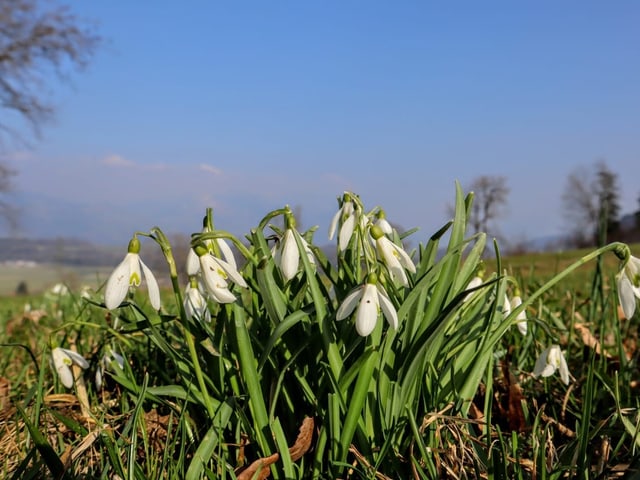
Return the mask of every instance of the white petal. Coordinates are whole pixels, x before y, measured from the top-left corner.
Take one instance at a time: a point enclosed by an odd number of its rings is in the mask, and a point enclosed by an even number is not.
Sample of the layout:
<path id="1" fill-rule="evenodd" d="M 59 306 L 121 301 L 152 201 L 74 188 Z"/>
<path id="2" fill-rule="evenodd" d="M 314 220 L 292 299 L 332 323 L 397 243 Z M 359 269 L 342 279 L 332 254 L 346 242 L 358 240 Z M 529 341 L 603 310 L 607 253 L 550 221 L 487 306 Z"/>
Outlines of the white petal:
<path id="1" fill-rule="evenodd" d="M 220 265 L 215 260 L 212 255 L 207 253 L 200 257 L 200 270 L 202 273 L 202 279 L 207 290 L 212 293 L 216 290 L 223 288 L 227 288 L 227 282 L 225 279 L 226 274 Z"/>
<path id="2" fill-rule="evenodd" d="M 349 294 L 343 301 L 338 310 L 336 314 L 336 320 L 342 320 L 349 316 L 353 312 L 359 301 L 362 295 L 364 287 L 360 286 L 362 287 L 358 287 L 351 292 Z"/>
<path id="3" fill-rule="evenodd" d="M 636 296 L 632 285 L 627 276 L 621 272 L 617 274 L 617 285 L 619 301 L 625 316 L 627 319 L 631 319 L 635 311 L 636 303 Z"/>
<path id="4" fill-rule="evenodd" d="M 67 355 L 65 350 L 57 347 L 52 350 L 52 358 L 54 367 L 61 381 L 66 388 L 71 388 L 73 385 L 73 376 L 70 367 L 72 361 Z"/>
<path id="5" fill-rule="evenodd" d="M 130 266 L 131 265 L 126 256 L 125 258 L 114 270 L 106 283 L 104 295 L 105 300 L 105 304 L 108 309 L 115 309 L 120 305 L 126 296 L 129 288 Z"/>
<path id="6" fill-rule="evenodd" d="M 299 253 L 297 244 L 295 240 L 293 231 L 291 229 L 287 229 L 282 239 L 281 254 L 281 260 L 280 267 L 285 281 L 288 281 L 294 277 L 298 272 L 299 260 Z"/>
<path id="7" fill-rule="evenodd" d="M 214 262 L 217 263 L 234 283 L 242 287 L 247 288 L 248 286 L 244 279 L 234 266 L 221 259 L 213 257 Z"/>
<path id="8" fill-rule="evenodd" d="M 528 325 L 527 323 L 526 310 L 521 310 L 516 317 L 517 323 L 517 327 L 522 335 L 527 335 Z M 511 310 L 514 310 L 522 304 L 521 297 L 516 295 L 512 299 L 510 304 Z"/>
<path id="9" fill-rule="evenodd" d="M 398 258 L 402 266 L 403 266 L 412 273 L 416 273 L 416 268 L 413 262 L 407 253 L 401 248 L 389 240 L 388 240 L 392 248 L 394 253 Z"/>
<path id="10" fill-rule="evenodd" d="M 569 372 L 567 363 L 565 358 L 561 351 L 559 353 L 559 364 L 558 369 L 562 380 L 567 386 L 569 383 Z"/>
<path id="11" fill-rule="evenodd" d="M 339 234 L 339 250 L 344 251 L 348 245 L 354 230 L 356 217 L 353 213 L 346 218 L 341 227 Z"/>
<path id="12" fill-rule="evenodd" d="M 331 241 L 335 233 L 338 223 L 343 211 L 343 210 L 342 206 L 336 213 L 333 217 L 329 228 L 329 233 L 328 237 Z"/>
<path id="13" fill-rule="evenodd" d="M 392 228 L 388 221 L 384 218 L 381 218 L 376 221 L 376 225 L 381 228 L 384 234 L 391 235 L 393 232 Z"/>
<path id="14" fill-rule="evenodd" d="M 301 236 L 300 239 L 302 243 L 309 262 L 312 266 L 315 266 L 315 258 L 313 253 L 306 240 Z"/>
<path id="15" fill-rule="evenodd" d="M 234 294 L 230 292 L 228 288 L 217 287 L 210 290 L 211 297 L 217 302 L 222 304 L 231 303 L 235 302 L 236 298 Z"/>
<path id="16" fill-rule="evenodd" d="M 504 297 L 503 306 L 503 314 L 505 317 L 508 316 L 511 312 L 511 304 L 507 295 L 505 293 Z"/>
<path id="17" fill-rule="evenodd" d="M 197 274 L 200 270 L 200 265 L 199 258 L 195 251 L 191 248 L 188 253 L 187 257 L 186 266 L 186 271 L 187 275 L 192 276 Z"/>
<path id="18" fill-rule="evenodd" d="M 546 377 L 552 375 L 555 370 L 555 366 L 550 364 L 548 361 L 550 351 L 550 347 L 548 347 L 538 357 L 534 366 L 533 375 L 537 377 L 537 376 L 541 376 Z"/>
<path id="19" fill-rule="evenodd" d="M 226 241 L 222 238 L 217 238 L 217 244 L 220 250 L 221 255 L 227 263 L 233 267 L 233 269 L 237 271 L 237 264 L 232 250 Z"/>
<path id="20" fill-rule="evenodd" d="M 370 334 L 375 327 L 379 313 L 378 293 L 375 285 L 369 284 L 365 284 L 363 294 L 358 306 L 356 317 L 356 330 L 360 336 L 366 336 Z"/>
<path id="21" fill-rule="evenodd" d="M 89 367 L 89 364 L 84 357 L 83 357 L 78 353 L 74 351 L 67 349 L 61 349 L 63 348 L 59 349 L 62 350 L 72 362 L 81 367 L 85 369 Z"/>
<path id="22" fill-rule="evenodd" d="M 397 329 L 398 325 L 398 319 L 396 310 L 391 301 L 382 293 L 378 290 L 378 297 L 381 308 L 385 317 L 393 329 Z"/>
<path id="23" fill-rule="evenodd" d="M 161 300 L 160 295 L 159 286 L 155 277 L 151 270 L 140 260 L 139 262 L 143 272 L 145 278 L 147 283 L 147 287 L 151 305 L 155 310 L 159 310 L 161 306 Z"/>

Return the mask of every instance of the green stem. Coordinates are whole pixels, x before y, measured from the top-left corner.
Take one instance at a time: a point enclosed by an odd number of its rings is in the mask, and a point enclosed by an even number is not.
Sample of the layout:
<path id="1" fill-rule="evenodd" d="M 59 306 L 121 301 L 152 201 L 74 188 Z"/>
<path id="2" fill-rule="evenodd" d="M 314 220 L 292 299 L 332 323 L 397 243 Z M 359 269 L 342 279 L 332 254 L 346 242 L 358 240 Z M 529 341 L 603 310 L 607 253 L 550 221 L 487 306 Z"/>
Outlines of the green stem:
<path id="1" fill-rule="evenodd" d="M 204 376 L 199 361 L 192 332 L 188 321 L 178 276 L 176 264 L 169 241 L 164 234 L 158 227 L 154 227 L 151 231 L 154 235 L 156 241 L 160 246 L 169 267 L 171 281 L 173 290 L 178 308 L 181 321 L 180 323 L 183 329 L 185 338 L 198 384 L 210 419 L 214 418 L 215 414 L 215 410 L 208 393 Z"/>

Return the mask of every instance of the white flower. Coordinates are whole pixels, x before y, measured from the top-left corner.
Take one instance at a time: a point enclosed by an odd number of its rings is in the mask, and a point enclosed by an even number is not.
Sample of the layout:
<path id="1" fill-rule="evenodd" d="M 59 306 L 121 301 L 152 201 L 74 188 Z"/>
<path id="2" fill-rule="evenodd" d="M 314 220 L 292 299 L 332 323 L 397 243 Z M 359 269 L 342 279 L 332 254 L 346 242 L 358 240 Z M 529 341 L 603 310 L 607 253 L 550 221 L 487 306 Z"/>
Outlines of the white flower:
<path id="1" fill-rule="evenodd" d="M 555 373 L 558 369 L 563 382 L 568 385 L 569 381 L 569 370 L 564 356 L 559 346 L 554 344 L 543 351 L 538 358 L 534 367 L 533 375 L 536 376 L 548 377 Z"/>
<path id="2" fill-rule="evenodd" d="M 196 281 L 195 283 L 188 284 L 185 290 L 184 303 L 185 312 L 189 318 L 201 321 L 210 322 L 211 320 L 211 314 L 208 308 L 207 301 Z"/>
<path id="3" fill-rule="evenodd" d="M 52 357 L 53 365 L 61 381 L 66 388 L 71 388 L 73 385 L 74 379 L 71 367 L 74 363 L 84 369 L 89 367 L 88 363 L 81 355 L 74 351 L 58 347 L 57 347 L 52 350 Z"/>
<path id="4" fill-rule="evenodd" d="M 415 274 L 416 268 L 413 262 L 407 253 L 402 248 L 397 246 L 389 239 L 385 237 L 380 227 L 373 225 L 370 230 L 372 236 L 374 240 L 377 251 L 393 277 L 399 280 L 403 286 L 408 287 L 409 285 L 405 269 Z"/>
<path id="5" fill-rule="evenodd" d="M 242 287 L 246 288 L 247 284 L 238 271 L 231 265 L 225 261 L 215 257 L 203 248 L 197 247 L 196 253 L 199 255 L 200 268 L 202 279 L 208 292 L 215 301 L 219 303 L 233 303 L 236 299 L 235 295 L 229 290 L 227 279 Z"/>
<path id="6" fill-rule="evenodd" d="M 483 281 L 481 277 L 480 276 L 476 276 L 471 279 L 467 285 L 465 290 L 468 290 L 473 289 L 481 285 Z M 463 301 L 467 301 L 468 300 L 474 295 L 475 291 L 474 291 L 467 293 Z"/>
<path id="7" fill-rule="evenodd" d="M 237 264 L 232 250 L 224 238 L 216 238 L 215 241 L 224 260 L 235 270 L 237 270 Z M 200 269 L 200 265 L 199 258 L 194 249 L 192 248 L 188 251 L 186 266 L 186 272 L 188 276 L 196 275 Z M 211 240 L 205 242 L 205 246 L 213 255 L 214 249 Z M 207 232 L 210 230 L 206 229 L 202 232 Z"/>
<path id="8" fill-rule="evenodd" d="M 392 303 L 388 298 L 382 289 L 378 289 L 374 279 L 372 284 L 370 278 L 366 284 L 357 288 L 346 297 L 339 308 L 336 314 L 336 320 L 342 320 L 351 314 L 357 306 L 356 321 L 356 330 L 360 336 L 367 336 L 372 332 L 376 325 L 379 314 L 381 309 L 389 324 L 395 329 L 397 329 L 398 323 L 397 313 Z"/>
<path id="9" fill-rule="evenodd" d="M 630 256 L 616 276 L 619 301 L 625 316 L 628 320 L 632 318 L 636 307 L 636 298 L 640 299 L 640 259 Z"/>
<path id="10" fill-rule="evenodd" d="M 300 254 L 296 240 L 296 236 L 300 239 L 310 264 L 315 265 L 315 260 L 312 252 L 306 240 L 296 231 L 292 228 L 287 228 L 272 253 L 276 264 L 279 268 L 286 283 L 293 278 L 298 272 L 300 258 Z"/>
<path id="11" fill-rule="evenodd" d="M 340 251 L 345 250 L 354 231 L 356 223 L 355 207 L 350 194 L 345 192 L 342 205 L 332 219 L 329 229 L 329 240 L 332 240 L 339 223 L 340 227 L 338 237 L 338 246 Z"/>
<path id="12" fill-rule="evenodd" d="M 115 309 L 120 305 L 128 293 L 129 287 L 133 286 L 138 287 L 141 282 L 143 273 L 146 280 L 148 292 L 151 304 L 155 310 L 159 310 L 161 305 L 159 287 L 155 277 L 152 272 L 142 261 L 139 256 L 140 244 L 135 236 L 130 242 L 128 252 L 124 259 L 116 268 L 108 279 L 105 289 L 105 304 L 108 309 Z"/>
<path id="13" fill-rule="evenodd" d="M 61 283 L 57 283 L 51 288 L 49 292 L 53 295 L 58 296 L 65 296 L 69 294 L 69 290 L 67 286 Z"/>
<path id="14" fill-rule="evenodd" d="M 516 317 L 517 323 L 517 327 L 522 335 L 527 335 L 527 321 L 526 312 L 523 308 L 522 312 L 521 310 Z M 510 306 L 510 310 L 514 310 L 522 304 L 522 301 L 520 295 L 516 295 L 511 299 Z"/>
<path id="15" fill-rule="evenodd" d="M 110 367 L 112 361 L 115 361 L 118 365 L 120 369 L 124 369 L 124 357 L 113 350 L 110 350 L 108 353 L 104 354 L 96 370 L 95 379 L 96 389 L 99 390 L 102 388 L 102 381 L 105 370 Z"/>

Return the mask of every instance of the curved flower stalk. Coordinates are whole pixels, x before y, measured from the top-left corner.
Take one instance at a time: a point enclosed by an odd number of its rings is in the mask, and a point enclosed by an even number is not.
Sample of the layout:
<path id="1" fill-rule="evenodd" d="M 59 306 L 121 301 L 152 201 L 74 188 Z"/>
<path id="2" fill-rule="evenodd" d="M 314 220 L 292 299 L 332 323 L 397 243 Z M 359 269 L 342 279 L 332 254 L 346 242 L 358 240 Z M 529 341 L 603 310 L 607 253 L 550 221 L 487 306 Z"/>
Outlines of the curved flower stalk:
<path id="1" fill-rule="evenodd" d="M 635 299 L 640 299 L 640 259 L 633 256 L 629 255 L 622 265 L 621 270 L 617 273 L 616 278 L 619 301 L 626 318 L 631 319 L 635 311 L 637 300 Z"/>
<path id="2" fill-rule="evenodd" d="M 378 226 L 374 225 L 370 227 L 370 232 L 375 244 L 379 256 L 388 269 L 392 277 L 398 280 L 403 286 L 408 287 L 409 285 L 405 269 L 412 273 L 416 273 L 416 268 L 413 262 L 407 253 L 400 247 L 395 244 L 385 236 L 383 230 Z"/>
<path id="3" fill-rule="evenodd" d="M 298 243 L 296 237 L 300 240 L 309 261 L 313 265 L 315 265 L 315 258 L 307 242 L 295 228 L 295 220 L 291 213 L 285 213 L 285 221 L 287 227 L 279 240 L 277 245 L 273 248 L 272 253 L 275 262 L 281 272 L 286 283 L 290 280 L 297 274 L 299 268 L 301 252 L 299 250 Z"/>
<path id="4" fill-rule="evenodd" d="M 211 319 L 211 314 L 209 310 L 207 300 L 202 291 L 199 283 L 195 277 L 191 277 L 190 281 L 185 290 L 184 301 L 184 306 L 187 317 L 191 320 L 196 320 L 210 323 Z"/>
<path id="5" fill-rule="evenodd" d="M 159 310 L 161 305 L 159 287 L 156 279 L 151 270 L 142 261 L 139 255 L 140 249 L 140 243 L 136 235 L 129 241 L 128 252 L 123 261 L 118 265 L 109 278 L 106 285 L 104 294 L 105 304 L 108 309 L 115 309 L 120 305 L 126 296 L 130 287 L 136 287 L 140 286 L 143 274 L 147 284 L 147 288 L 151 305 L 155 310 Z"/>
<path id="6" fill-rule="evenodd" d="M 214 300 L 219 303 L 233 303 L 236 299 L 235 295 L 229 290 L 228 279 L 232 281 L 239 286 L 246 288 L 247 284 L 236 268 L 225 261 L 215 257 L 204 246 L 196 246 L 195 251 L 199 258 L 201 276 L 206 289 Z"/>
<path id="7" fill-rule="evenodd" d="M 103 379 L 104 373 L 110 366 L 114 360 L 120 368 L 120 369 L 124 369 L 124 357 L 116 352 L 112 349 L 110 349 L 109 352 L 105 353 L 99 363 L 95 376 L 95 384 L 97 390 L 101 390 L 103 383 Z"/>
<path id="8" fill-rule="evenodd" d="M 535 364 L 533 374 L 535 377 L 539 376 L 548 377 L 554 374 L 557 369 L 564 384 L 568 385 L 570 380 L 568 367 L 564 356 L 559 346 L 559 345 L 554 344 L 544 350 L 538 358 Z"/>
<path id="9" fill-rule="evenodd" d="M 89 368 L 89 363 L 79 354 L 71 350 L 58 347 L 54 347 L 51 353 L 53 365 L 63 385 L 67 388 L 72 388 L 74 381 L 73 373 L 72 372 L 71 367 L 74 363 L 84 369 Z"/>
<path id="10" fill-rule="evenodd" d="M 336 314 L 336 320 L 343 320 L 356 310 L 356 318 L 355 323 L 357 333 L 362 336 L 368 336 L 375 328 L 380 312 L 382 312 L 392 328 L 397 329 L 398 325 L 398 319 L 396 310 L 392 303 L 382 288 L 377 286 L 377 275 L 373 273 L 368 275 L 367 282 L 363 285 L 358 287 L 349 294 L 343 301 Z"/>

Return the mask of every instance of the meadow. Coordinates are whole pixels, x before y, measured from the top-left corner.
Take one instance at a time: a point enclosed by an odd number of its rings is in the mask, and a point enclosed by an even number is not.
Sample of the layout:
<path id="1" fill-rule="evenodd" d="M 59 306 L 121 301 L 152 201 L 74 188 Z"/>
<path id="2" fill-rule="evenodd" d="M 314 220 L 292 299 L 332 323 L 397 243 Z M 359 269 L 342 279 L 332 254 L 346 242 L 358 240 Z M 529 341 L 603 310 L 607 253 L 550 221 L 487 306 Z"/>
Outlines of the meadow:
<path id="1" fill-rule="evenodd" d="M 501 479 L 632 478 L 639 476 L 637 313 L 639 245 L 607 244 L 598 249 L 502 257 L 499 245 L 484 234 L 468 234 L 467 225 L 472 197 L 457 188 L 455 217 L 435 233 L 398 232 L 388 225 L 382 207 L 365 208 L 356 194 L 341 195 L 333 225 L 337 260 L 329 260 L 313 240 L 324 243 L 326 232 L 297 232 L 293 212 L 287 207 L 271 212 L 242 239 L 214 226 L 212 211 L 207 210 L 201 230 L 193 234 L 189 258 L 175 258 L 170 242 L 160 228 L 134 234 L 111 278 L 106 272 L 92 289 L 68 288 L 30 296 L 5 296 L 0 303 L 0 478 L 240 479 L 296 478 L 390 479 L 483 478 Z M 160 249 L 166 259 L 170 288 L 157 288 L 153 273 L 140 263 L 150 249 Z M 178 265 L 186 264 L 187 277 L 178 276 Z M 418 247 L 405 253 L 403 239 Z"/>

